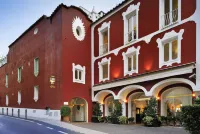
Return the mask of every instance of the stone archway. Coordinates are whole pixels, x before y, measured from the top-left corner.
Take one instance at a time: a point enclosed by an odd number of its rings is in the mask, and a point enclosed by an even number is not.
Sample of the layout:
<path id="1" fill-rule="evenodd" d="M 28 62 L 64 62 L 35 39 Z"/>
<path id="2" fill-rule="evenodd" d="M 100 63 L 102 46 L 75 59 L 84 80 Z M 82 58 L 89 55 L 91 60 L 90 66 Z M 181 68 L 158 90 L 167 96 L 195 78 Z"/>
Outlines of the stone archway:
<path id="1" fill-rule="evenodd" d="M 77 98 L 73 98 L 70 102 L 69 105 L 71 109 L 72 113 L 71 111 L 71 115 L 70 117 L 72 122 L 88 122 L 88 104 L 86 100 L 81 98 L 75 97 Z"/>

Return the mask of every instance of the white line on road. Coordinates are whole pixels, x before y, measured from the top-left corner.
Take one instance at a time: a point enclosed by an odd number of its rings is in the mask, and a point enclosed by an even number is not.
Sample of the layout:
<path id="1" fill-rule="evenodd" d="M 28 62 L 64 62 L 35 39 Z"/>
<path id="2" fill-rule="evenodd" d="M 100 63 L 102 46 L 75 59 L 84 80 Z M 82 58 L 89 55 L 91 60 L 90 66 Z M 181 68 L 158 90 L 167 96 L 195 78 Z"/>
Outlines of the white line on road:
<path id="1" fill-rule="evenodd" d="M 54 128 L 49 127 L 45 127 L 52 130 Z"/>
<path id="2" fill-rule="evenodd" d="M 57 131 L 63 134 L 69 134 L 62 131 Z"/>
<path id="3" fill-rule="evenodd" d="M 41 126 L 43 124 L 38 123 L 36 124 Z"/>

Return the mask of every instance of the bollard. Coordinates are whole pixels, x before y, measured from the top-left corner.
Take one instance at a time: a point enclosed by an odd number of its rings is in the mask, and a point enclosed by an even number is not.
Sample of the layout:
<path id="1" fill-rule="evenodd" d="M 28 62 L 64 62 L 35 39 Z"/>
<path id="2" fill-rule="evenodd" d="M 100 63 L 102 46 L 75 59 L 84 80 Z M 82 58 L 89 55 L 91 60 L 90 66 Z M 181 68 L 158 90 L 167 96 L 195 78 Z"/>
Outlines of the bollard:
<path id="1" fill-rule="evenodd" d="M 27 108 L 25 111 L 25 117 L 27 120 Z"/>
<path id="2" fill-rule="evenodd" d="M 7 116 L 8 114 L 8 107 L 7 109 Z"/>
<path id="3" fill-rule="evenodd" d="M 12 117 L 13 115 L 13 111 L 14 111 L 12 107 Z"/>
<path id="4" fill-rule="evenodd" d="M 20 109 L 18 109 L 18 118 L 20 118 Z"/>

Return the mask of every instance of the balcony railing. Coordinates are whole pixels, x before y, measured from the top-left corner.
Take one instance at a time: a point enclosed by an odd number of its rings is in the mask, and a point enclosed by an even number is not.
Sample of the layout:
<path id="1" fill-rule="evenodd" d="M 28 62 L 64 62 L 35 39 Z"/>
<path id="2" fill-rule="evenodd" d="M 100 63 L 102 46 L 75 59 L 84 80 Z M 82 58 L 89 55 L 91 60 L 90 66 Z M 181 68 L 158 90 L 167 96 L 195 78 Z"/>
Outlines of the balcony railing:
<path id="1" fill-rule="evenodd" d="M 162 26 L 162 28 L 164 28 L 173 24 L 177 22 L 178 22 L 178 16 L 179 18 L 178 14 L 179 12 L 178 8 L 174 10 L 161 16 Z"/>
<path id="2" fill-rule="evenodd" d="M 106 54 L 108 51 L 108 43 L 106 43 L 100 46 L 100 55 Z"/>
<path id="3" fill-rule="evenodd" d="M 137 38 L 136 34 L 137 36 L 136 31 L 137 30 L 132 30 L 134 31 L 131 31 L 126 34 L 125 35 L 125 44 L 129 43 L 130 42 L 135 41 Z"/>
<path id="4" fill-rule="evenodd" d="M 2 57 L 2 59 L 0 56 L 0 67 L 1 67 L 7 63 L 7 56 L 6 57 Z"/>

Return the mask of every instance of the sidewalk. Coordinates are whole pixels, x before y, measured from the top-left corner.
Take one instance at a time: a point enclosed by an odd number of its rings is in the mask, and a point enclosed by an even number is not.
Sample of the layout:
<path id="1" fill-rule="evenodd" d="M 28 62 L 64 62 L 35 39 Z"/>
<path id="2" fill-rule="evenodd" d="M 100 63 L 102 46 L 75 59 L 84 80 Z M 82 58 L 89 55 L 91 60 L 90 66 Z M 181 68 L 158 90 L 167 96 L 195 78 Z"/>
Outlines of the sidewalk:
<path id="1" fill-rule="evenodd" d="M 69 129 L 76 132 L 87 134 L 106 134 L 108 133 L 104 133 L 99 131 L 93 130 L 86 128 L 81 127 L 73 125 L 73 124 L 63 122 L 55 120 L 48 119 L 34 118 L 30 117 L 27 119 L 30 119 L 43 122 L 48 123 L 52 125 L 58 126 L 64 128 Z"/>

